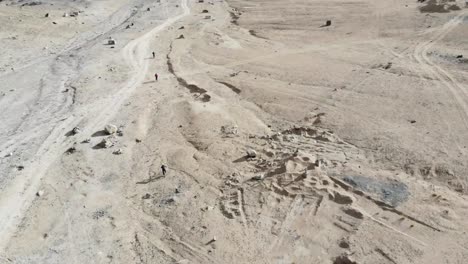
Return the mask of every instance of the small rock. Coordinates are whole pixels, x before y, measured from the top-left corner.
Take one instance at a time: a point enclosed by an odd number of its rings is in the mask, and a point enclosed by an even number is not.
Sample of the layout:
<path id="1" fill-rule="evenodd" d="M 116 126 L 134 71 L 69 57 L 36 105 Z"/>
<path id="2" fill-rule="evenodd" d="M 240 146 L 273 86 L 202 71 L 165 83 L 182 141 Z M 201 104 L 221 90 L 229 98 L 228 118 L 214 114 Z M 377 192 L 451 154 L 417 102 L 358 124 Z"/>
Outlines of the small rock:
<path id="1" fill-rule="evenodd" d="M 71 132 L 72 132 L 72 135 L 75 135 L 81 132 L 81 129 L 78 127 L 74 127 Z"/>
<path id="2" fill-rule="evenodd" d="M 36 195 L 38 197 L 40 197 L 44 195 L 44 192 L 45 191 L 41 190 L 37 192 Z"/>
<path id="3" fill-rule="evenodd" d="M 14 154 L 11 152 L 7 154 L 6 153 L 5 157 L 10 157 Z"/>
<path id="4" fill-rule="evenodd" d="M 123 153 L 122 149 L 119 149 L 113 152 L 114 155 L 119 155 L 123 154 Z"/>
<path id="5" fill-rule="evenodd" d="M 84 143 L 90 143 L 91 141 L 91 139 L 89 138 L 86 139 L 81 142 Z"/>
<path id="6" fill-rule="evenodd" d="M 257 157 L 257 155 L 256 151 L 252 149 L 248 149 L 246 152 L 246 156 L 249 158 L 253 158 Z"/>
<path id="7" fill-rule="evenodd" d="M 122 137 L 123 135 L 123 129 L 121 128 L 119 128 L 116 133 L 117 133 L 118 136 Z"/>
<path id="8" fill-rule="evenodd" d="M 141 198 L 144 199 L 150 199 L 151 197 L 152 196 L 148 193 L 147 193 Z"/>
<path id="9" fill-rule="evenodd" d="M 215 240 L 217 240 L 215 236 L 213 236 L 213 238 L 205 244 L 208 245 L 213 243 L 217 241 Z"/>
<path id="10" fill-rule="evenodd" d="M 100 147 L 105 148 L 109 148 L 113 146 L 114 144 L 111 139 L 107 138 L 106 138 L 102 140 L 99 144 Z"/>
<path id="11" fill-rule="evenodd" d="M 339 247 L 342 248 L 346 248 L 346 249 L 350 247 L 349 243 L 345 240 L 341 240 L 339 243 Z"/>
<path id="12" fill-rule="evenodd" d="M 143 141 L 140 139 L 135 139 L 136 143 L 141 143 Z"/>
<path id="13" fill-rule="evenodd" d="M 385 68 L 386 70 L 391 68 L 392 66 L 392 62 L 388 62 L 384 67 L 383 65 L 384 70 Z"/>
<path id="14" fill-rule="evenodd" d="M 118 130 L 117 126 L 110 124 L 109 124 L 105 126 L 105 130 L 107 134 L 108 133 L 110 135 L 115 134 Z"/>
<path id="15" fill-rule="evenodd" d="M 67 155 L 68 154 L 72 154 L 76 152 L 76 148 L 74 147 L 70 147 L 70 148 L 66 150 Z"/>
<path id="16" fill-rule="evenodd" d="M 18 171 L 22 171 L 25 167 L 21 165 L 20 165 L 16 167 Z"/>
<path id="17" fill-rule="evenodd" d="M 253 177 L 252 176 L 252 180 L 262 180 L 266 177 L 265 176 L 264 174 L 259 174 L 261 175 L 257 175 Z"/>

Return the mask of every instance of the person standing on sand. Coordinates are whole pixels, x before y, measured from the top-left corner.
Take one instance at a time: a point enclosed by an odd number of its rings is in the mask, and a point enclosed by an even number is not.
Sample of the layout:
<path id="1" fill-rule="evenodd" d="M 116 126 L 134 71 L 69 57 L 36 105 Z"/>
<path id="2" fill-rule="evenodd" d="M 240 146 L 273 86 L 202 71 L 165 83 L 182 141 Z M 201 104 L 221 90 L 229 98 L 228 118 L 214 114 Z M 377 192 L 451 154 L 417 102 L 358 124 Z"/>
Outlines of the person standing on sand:
<path id="1" fill-rule="evenodd" d="M 162 173 L 164 177 L 165 176 L 167 172 L 166 167 L 164 164 L 161 166 Z"/>
<path id="2" fill-rule="evenodd" d="M 158 74 L 156 72 L 155 74 L 154 77 L 155 75 L 155 80 L 158 81 Z"/>
<path id="3" fill-rule="evenodd" d="M 153 59 L 155 59 L 155 52 L 153 50 L 152 55 Z"/>

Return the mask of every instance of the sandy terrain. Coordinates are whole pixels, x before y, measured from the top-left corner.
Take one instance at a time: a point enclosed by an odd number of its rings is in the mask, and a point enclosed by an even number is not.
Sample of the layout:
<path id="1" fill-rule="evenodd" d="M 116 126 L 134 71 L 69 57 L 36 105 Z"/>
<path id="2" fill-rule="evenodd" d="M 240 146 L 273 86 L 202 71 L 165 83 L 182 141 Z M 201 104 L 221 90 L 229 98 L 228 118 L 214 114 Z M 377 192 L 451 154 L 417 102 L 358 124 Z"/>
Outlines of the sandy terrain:
<path id="1" fill-rule="evenodd" d="M 357 1 L 253 0 L 202 1 L 188 0 L 93 0 L 59 1 L 0 0 L 0 212 L 0 263 L 328 263 L 333 264 L 372 263 L 466 263 L 468 258 L 468 189 L 468 9 L 463 1 L 361 0 Z M 104 128 L 113 123 L 110 135 Z M 160 166 L 168 166 L 164 177 Z M 110 38 L 117 42 L 108 46 Z"/>

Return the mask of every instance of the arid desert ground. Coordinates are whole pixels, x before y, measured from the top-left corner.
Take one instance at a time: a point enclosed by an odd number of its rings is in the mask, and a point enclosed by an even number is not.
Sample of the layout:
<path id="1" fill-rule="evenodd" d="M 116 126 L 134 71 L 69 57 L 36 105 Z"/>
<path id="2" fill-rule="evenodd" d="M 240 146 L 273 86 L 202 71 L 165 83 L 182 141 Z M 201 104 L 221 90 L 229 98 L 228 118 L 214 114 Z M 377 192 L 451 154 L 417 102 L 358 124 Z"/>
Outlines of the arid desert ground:
<path id="1" fill-rule="evenodd" d="M 0 263 L 294 263 L 341 264 L 468 263 L 468 4 L 461 0 L 113 0 L 0 0 Z"/>

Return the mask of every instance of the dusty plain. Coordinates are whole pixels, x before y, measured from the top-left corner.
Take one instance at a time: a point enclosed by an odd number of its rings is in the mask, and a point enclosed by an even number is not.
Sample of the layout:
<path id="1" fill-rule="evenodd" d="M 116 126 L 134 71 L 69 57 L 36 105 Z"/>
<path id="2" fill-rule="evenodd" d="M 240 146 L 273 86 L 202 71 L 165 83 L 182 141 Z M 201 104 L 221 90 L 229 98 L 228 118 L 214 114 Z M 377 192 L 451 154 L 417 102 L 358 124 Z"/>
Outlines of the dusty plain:
<path id="1" fill-rule="evenodd" d="M 91 0 L 59 1 L 2 0 L 0 10 L 0 263 L 326 263 L 333 264 L 468 263 L 468 187 L 468 7 L 464 1 L 350 0 L 223 0 Z M 168 166 L 164 176 L 160 166 Z M 111 123 L 115 129 L 104 130 Z"/>

